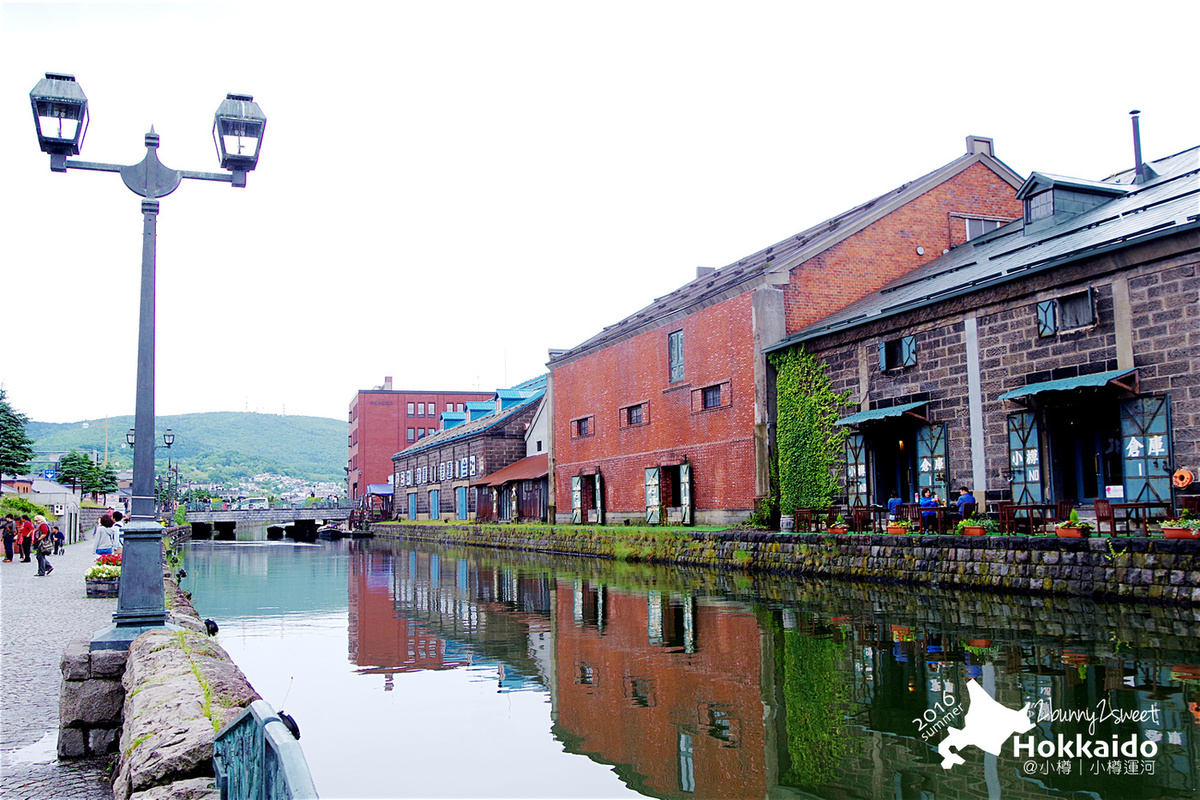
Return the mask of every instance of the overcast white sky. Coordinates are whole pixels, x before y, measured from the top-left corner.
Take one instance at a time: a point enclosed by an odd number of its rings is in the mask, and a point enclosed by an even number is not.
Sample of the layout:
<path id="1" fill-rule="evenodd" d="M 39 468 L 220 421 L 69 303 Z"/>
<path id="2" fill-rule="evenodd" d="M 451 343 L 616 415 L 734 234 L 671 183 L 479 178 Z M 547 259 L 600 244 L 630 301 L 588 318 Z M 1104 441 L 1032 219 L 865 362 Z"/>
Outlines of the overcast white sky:
<path id="1" fill-rule="evenodd" d="M 133 413 L 141 230 L 140 200 L 114 174 L 78 171 L 55 175 L 36 143 L 27 94 L 47 70 L 74 73 L 89 99 L 91 120 L 81 159 L 128 164 L 139 162 L 150 125 L 162 136 L 159 158 L 172 169 L 219 171 L 211 136 L 212 114 L 227 92 L 252 93 L 269 119 L 260 164 L 246 189 L 189 180 L 163 201 L 158 227 L 158 414 L 237 410 L 344 418 L 352 395 L 393 375 L 396 389 L 491 389 L 540 375 L 550 348 L 569 348 L 694 277 L 696 266 L 723 266 L 961 156 L 968 133 L 995 138 L 997 156 L 1023 175 L 1035 170 L 1095 179 L 1132 166 L 1129 109 L 1142 109 L 1143 151 L 1148 160 L 1200 145 L 1200 107 L 1194 90 L 1200 3 L 971 3 L 653 2 L 400 2 L 382 3 L 136 4 L 0 3 L 0 331 L 0 379 L 13 405 L 36 421 L 69 422 Z"/>

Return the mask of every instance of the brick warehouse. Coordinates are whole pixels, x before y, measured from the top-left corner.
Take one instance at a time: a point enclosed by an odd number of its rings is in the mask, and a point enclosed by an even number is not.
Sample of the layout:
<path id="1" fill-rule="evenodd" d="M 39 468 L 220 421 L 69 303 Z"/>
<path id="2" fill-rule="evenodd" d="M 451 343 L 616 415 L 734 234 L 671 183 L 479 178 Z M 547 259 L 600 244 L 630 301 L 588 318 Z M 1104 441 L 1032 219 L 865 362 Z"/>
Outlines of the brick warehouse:
<path id="1" fill-rule="evenodd" d="M 526 457 L 526 433 L 538 412 L 545 393 L 545 375 L 507 390 L 500 390 L 489 395 L 490 403 L 471 403 L 465 414 L 447 414 L 446 427 L 392 456 L 396 518 L 412 520 L 467 520 L 476 518 L 480 507 L 479 491 L 485 493 L 483 504 L 486 511 L 491 507 L 492 487 L 480 483 L 484 478 Z"/>
<path id="2" fill-rule="evenodd" d="M 391 459 L 392 455 L 440 427 L 439 414 L 444 410 L 463 411 L 466 403 L 492 399 L 493 392 L 466 392 L 410 390 L 392 390 L 392 377 L 386 377 L 383 386 L 357 392 L 349 407 L 349 422 L 347 476 L 348 497 L 353 501 L 365 496 L 369 485 L 387 484 L 393 473 Z"/>
<path id="3" fill-rule="evenodd" d="M 933 172 L 722 269 L 699 269 L 696 279 L 571 350 L 551 353 L 550 401 L 552 406 L 551 488 L 560 521 L 616 521 L 629 520 L 725 523 L 743 521 L 769 489 L 770 387 L 762 348 L 875 290 L 964 241 L 1020 216 L 1022 204 L 1014 197 L 1022 179 L 994 157 L 991 139 L 969 136 L 967 154 Z"/>
<path id="4" fill-rule="evenodd" d="M 1171 485 L 1175 469 L 1200 467 L 1200 203 L 1200 147 L 1097 181 L 1073 180 L 1035 172 L 1021 188 L 1024 218 L 971 241 L 862 300 L 767 349 L 802 345 L 827 363 L 837 390 L 850 390 L 859 410 L 840 421 L 854 430 L 847 445 L 846 498 L 851 505 L 881 503 L 893 489 L 905 498 L 926 485 L 944 498 L 962 484 L 974 488 L 981 501 L 1045 505 L 1046 515 L 1060 516 L 1060 502 L 1099 512 L 1104 504 L 1160 503 L 1159 516 L 1179 507 L 1184 493 Z"/>

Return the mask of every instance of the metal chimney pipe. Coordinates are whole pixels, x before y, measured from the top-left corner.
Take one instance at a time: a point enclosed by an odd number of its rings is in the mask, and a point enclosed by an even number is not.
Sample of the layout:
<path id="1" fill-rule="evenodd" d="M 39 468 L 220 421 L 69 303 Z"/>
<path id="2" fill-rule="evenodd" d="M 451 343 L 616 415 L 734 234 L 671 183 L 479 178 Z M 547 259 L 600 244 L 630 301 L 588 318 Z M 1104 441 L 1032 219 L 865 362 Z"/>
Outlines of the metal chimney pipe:
<path id="1" fill-rule="evenodd" d="M 1135 183 L 1140 184 L 1144 182 L 1144 174 L 1141 150 L 1139 118 L 1140 110 L 1133 110 L 1129 112 L 1131 116 L 1132 122 L 1135 162 Z"/>

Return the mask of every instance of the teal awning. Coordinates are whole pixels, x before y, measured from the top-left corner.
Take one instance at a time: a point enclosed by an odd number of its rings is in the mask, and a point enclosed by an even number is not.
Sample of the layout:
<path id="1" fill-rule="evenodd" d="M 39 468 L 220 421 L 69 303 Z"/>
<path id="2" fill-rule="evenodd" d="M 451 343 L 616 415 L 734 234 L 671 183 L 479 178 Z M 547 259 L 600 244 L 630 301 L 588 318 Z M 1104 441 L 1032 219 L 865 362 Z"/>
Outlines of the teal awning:
<path id="1" fill-rule="evenodd" d="M 1137 369 L 1125 369 L 1030 384 L 1000 395 L 999 400 L 1017 400 L 1045 392 L 1070 390 L 1089 387 L 1100 387 L 1112 382 L 1120 388 L 1137 394 Z M 1133 382 L 1122 382 L 1123 378 L 1133 376 Z"/>
<path id="2" fill-rule="evenodd" d="M 869 410 L 848 416 L 838 420 L 835 425 L 855 425 L 865 422 L 900 416 L 927 405 L 926 400 L 887 408 Z"/>

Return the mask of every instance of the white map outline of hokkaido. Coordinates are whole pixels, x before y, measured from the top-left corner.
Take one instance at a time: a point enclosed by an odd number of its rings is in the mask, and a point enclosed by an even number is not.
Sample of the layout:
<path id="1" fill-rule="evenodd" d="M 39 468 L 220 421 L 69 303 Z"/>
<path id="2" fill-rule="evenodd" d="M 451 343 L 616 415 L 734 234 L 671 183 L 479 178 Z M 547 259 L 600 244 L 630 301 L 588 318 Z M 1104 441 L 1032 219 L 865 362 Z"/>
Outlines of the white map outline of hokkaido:
<path id="1" fill-rule="evenodd" d="M 965 763 L 959 754 L 967 745 L 974 745 L 991 755 L 999 755 L 1004 744 L 1014 734 L 1025 732 L 1035 726 L 1029 715 L 1030 704 L 1026 703 L 1021 709 L 1013 709 L 997 702 L 976 680 L 972 679 L 967 682 L 969 705 L 961 728 L 950 727 L 945 738 L 938 745 L 938 753 L 943 757 L 942 768 L 949 769 L 955 765 Z M 951 746 L 958 752 L 951 752 Z"/>

